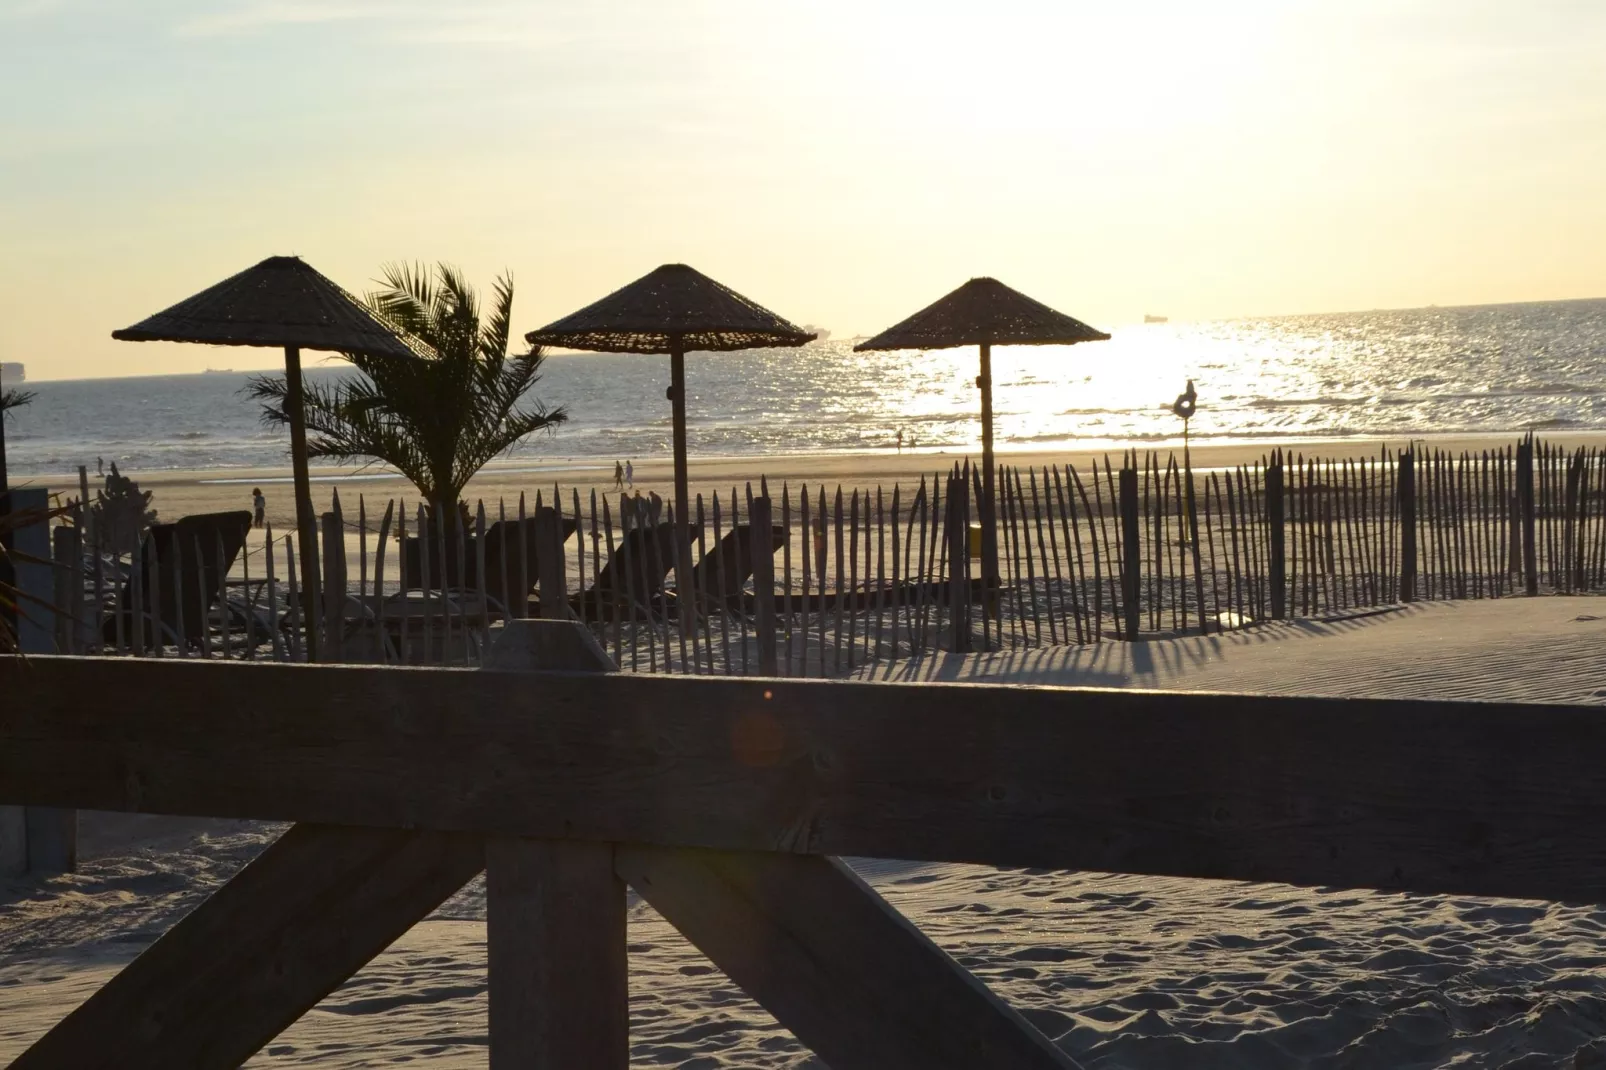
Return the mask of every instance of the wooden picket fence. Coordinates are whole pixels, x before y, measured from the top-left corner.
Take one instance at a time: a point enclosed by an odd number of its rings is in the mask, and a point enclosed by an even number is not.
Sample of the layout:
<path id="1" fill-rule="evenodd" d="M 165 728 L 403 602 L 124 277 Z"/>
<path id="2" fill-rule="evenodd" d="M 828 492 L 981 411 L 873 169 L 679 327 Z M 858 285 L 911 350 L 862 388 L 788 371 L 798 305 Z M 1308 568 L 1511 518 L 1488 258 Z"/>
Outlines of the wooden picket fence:
<path id="1" fill-rule="evenodd" d="M 316 661 L 479 665 L 497 627 L 516 616 L 564 615 L 584 623 L 624 670 L 649 672 L 837 677 L 866 665 L 928 653 L 1073 644 L 1228 631 L 1269 620 L 1335 616 L 1401 602 L 1606 590 L 1606 450 L 1555 448 L 1530 437 L 1511 447 L 1459 454 L 1417 449 L 1339 460 L 1272 453 L 1255 464 L 1195 471 L 1185 456 L 1129 453 L 1116 463 L 998 468 L 996 562 L 981 561 L 981 473 L 965 464 L 913 483 L 871 488 L 751 485 L 694 499 L 687 524 L 673 524 L 674 502 L 556 487 L 447 518 L 400 499 L 346 511 L 337 493 L 322 520 L 320 592 L 304 599 L 291 535 L 254 532 L 226 570 L 222 535 L 172 537 L 160 553 L 147 544 L 122 558 L 83 554 L 73 526 L 56 531 L 59 562 L 82 561 L 81 583 L 58 582 L 61 651 L 310 661 L 301 620 L 313 612 L 322 623 Z"/>

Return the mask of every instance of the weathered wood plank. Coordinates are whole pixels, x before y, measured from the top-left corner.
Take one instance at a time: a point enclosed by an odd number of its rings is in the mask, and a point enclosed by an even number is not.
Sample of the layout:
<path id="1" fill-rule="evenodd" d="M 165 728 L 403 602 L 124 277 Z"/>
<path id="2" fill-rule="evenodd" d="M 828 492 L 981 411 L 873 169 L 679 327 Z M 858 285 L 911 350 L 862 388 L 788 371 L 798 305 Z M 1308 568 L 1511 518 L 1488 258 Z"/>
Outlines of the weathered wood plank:
<path id="1" fill-rule="evenodd" d="M 0 665 L 0 803 L 480 831 L 536 837 L 991 863 L 1594 901 L 1606 897 L 1606 713 L 1591 707 L 1395 700 L 1347 700 L 1009 687 L 540 674 L 41 657 Z M 114 707 L 81 701 L 86 693 L 124 696 Z"/>
<path id="2" fill-rule="evenodd" d="M 734 853 L 620 845 L 615 851 L 616 871 L 669 921 L 833 1070 L 928 1070 L 989 1068 L 1074 1068 L 1076 1064 L 954 961 L 837 859 L 762 853 Z"/>
<path id="3" fill-rule="evenodd" d="M 13 1070 L 184 1067 L 191 1070 L 235 1068 L 472 878 L 483 867 L 483 846 L 479 837 L 444 833 L 300 825 L 293 828 L 12 1063 Z"/>
<path id="4" fill-rule="evenodd" d="M 629 1062 L 629 1008 L 625 886 L 614 872 L 612 844 L 501 837 L 486 841 L 490 1062 L 492 1070 L 539 1067 L 584 1067 L 588 1070 L 625 1070 Z M 553 670 L 607 673 L 616 668 L 588 629 L 578 621 L 545 619 L 508 621 L 486 662 L 486 668 L 508 671 Z M 538 543 L 542 562 L 555 558 L 562 537 L 555 513 L 546 538 Z M 558 589 L 543 568 L 543 613 L 548 610 L 547 594 Z"/>
<path id="5" fill-rule="evenodd" d="M 628 967 L 625 887 L 614 871 L 612 844 L 492 837 L 486 842 L 490 1047 L 490 1069 L 553 1067 L 622 1070 L 629 1065 Z"/>

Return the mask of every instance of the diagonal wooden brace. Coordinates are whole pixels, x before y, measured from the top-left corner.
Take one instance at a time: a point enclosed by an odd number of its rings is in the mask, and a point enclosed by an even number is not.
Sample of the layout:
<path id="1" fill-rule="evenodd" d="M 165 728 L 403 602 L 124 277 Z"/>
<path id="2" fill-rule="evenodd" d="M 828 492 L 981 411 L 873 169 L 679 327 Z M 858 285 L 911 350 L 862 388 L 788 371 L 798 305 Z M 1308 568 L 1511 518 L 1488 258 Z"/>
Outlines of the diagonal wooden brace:
<path id="1" fill-rule="evenodd" d="M 296 825 L 12 1063 L 13 1070 L 184 1068 L 188 1070 L 233 1070 L 470 880 L 484 866 L 484 848 L 479 836 L 304 824 Z"/>
<path id="2" fill-rule="evenodd" d="M 1075 1063 L 922 933 L 838 859 L 773 853 L 724 852 L 622 845 L 615 848 L 615 870 L 638 893 L 833 1070 L 978 1070 L 988 1068 L 1075 1070 Z"/>

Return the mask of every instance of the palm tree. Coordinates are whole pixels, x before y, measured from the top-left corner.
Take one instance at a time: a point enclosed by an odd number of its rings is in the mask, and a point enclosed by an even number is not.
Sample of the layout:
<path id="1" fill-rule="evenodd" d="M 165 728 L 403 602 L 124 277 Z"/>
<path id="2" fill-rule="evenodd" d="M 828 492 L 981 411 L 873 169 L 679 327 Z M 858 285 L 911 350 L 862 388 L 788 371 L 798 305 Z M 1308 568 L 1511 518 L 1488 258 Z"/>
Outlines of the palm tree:
<path id="1" fill-rule="evenodd" d="M 0 388 L 0 492 L 4 491 L 8 485 L 8 475 L 5 442 L 5 429 L 4 422 L 10 410 L 29 404 L 35 396 L 32 392 L 9 388 Z"/>
<path id="2" fill-rule="evenodd" d="M 410 359 L 342 354 L 362 375 L 326 384 L 306 383 L 304 395 L 305 421 L 310 434 L 308 456 L 347 461 L 366 458 L 389 464 L 413 482 L 429 505 L 431 515 L 459 507 L 464 486 L 482 466 L 537 431 L 552 431 L 567 418 L 566 410 L 523 399 L 539 379 L 543 356 L 539 346 L 509 358 L 513 282 L 507 274 L 496 278 L 490 312 L 482 324 L 479 297 L 458 268 L 442 263 L 431 272 L 425 265 L 389 265 L 383 270 L 382 288 L 363 299 L 372 309 L 431 348 L 434 355 Z M 264 404 L 263 420 L 270 425 L 288 423 L 284 410 L 286 387 L 283 377 L 256 376 L 246 391 Z"/>

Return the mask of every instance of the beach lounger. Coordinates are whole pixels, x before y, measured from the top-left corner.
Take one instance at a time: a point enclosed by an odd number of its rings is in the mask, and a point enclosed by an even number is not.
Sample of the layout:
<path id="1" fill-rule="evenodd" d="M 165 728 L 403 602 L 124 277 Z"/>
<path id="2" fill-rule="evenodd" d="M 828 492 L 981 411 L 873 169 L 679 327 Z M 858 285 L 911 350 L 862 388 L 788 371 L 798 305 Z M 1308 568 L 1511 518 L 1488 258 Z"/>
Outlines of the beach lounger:
<path id="1" fill-rule="evenodd" d="M 539 573 L 536 517 L 530 516 L 521 521 L 515 520 L 498 521 L 488 526 L 485 536 L 484 591 L 497 611 L 517 616 L 525 614 L 530 593 L 536 588 Z M 477 590 L 478 551 L 475 536 L 466 536 L 462 557 L 467 579 L 459 576 L 458 556 L 454 540 L 449 540 L 444 555 L 432 530 L 429 540 L 429 591 Z M 402 544 L 402 591 L 424 590 L 424 572 L 421 557 L 422 540 L 410 536 Z M 578 527 L 577 519 L 566 516 L 562 521 L 562 538 L 565 543 Z M 517 591 L 520 568 L 520 544 L 522 540 L 524 553 L 525 591 Z M 547 507 L 537 511 L 541 516 L 554 511 Z"/>
<path id="2" fill-rule="evenodd" d="M 673 523 L 668 521 L 632 529 L 625 534 L 600 572 L 593 587 L 578 598 L 572 608 L 585 619 L 603 619 L 606 613 L 634 602 L 637 608 L 650 615 L 660 610 L 666 603 L 665 583 L 675 565 L 676 549 Z M 686 532 L 687 545 L 692 545 L 696 538 L 696 525 L 688 525 Z"/>
<path id="3" fill-rule="evenodd" d="M 220 579 L 226 575 L 241 551 L 251 524 L 251 513 L 245 510 L 188 516 L 174 523 L 151 526 L 143 542 L 143 566 L 139 575 L 142 606 L 140 614 L 145 645 L 161 642 L 165 645 L 196 646 L 210 624 L 211 610 L 218 605 Z M 121 597 L 121 633 L 128 642 L 135 637 L 133 605 L 135 578 L 132 574 L 124 582 Z M 120 621 L 110 616 L 102 623 L 104 642 L 115 643 Z"/>
<path id="4" fill-rule="evenodd" d="M 730 531 L 694 566 L 690 592 L 676 592 L 681 603 L 694 596 L 705 609 L 715 605 L 723 605 L 727 608 L 742 608 L 746 584 L 753 578 L 755 563 L 752 547 L 751 525 L 739 523 Z M 771 527 L 770 554 L 785 546 L 788 535 L 786 528 L 777 525 Z"/>

